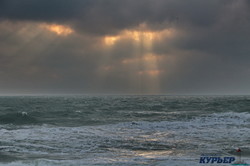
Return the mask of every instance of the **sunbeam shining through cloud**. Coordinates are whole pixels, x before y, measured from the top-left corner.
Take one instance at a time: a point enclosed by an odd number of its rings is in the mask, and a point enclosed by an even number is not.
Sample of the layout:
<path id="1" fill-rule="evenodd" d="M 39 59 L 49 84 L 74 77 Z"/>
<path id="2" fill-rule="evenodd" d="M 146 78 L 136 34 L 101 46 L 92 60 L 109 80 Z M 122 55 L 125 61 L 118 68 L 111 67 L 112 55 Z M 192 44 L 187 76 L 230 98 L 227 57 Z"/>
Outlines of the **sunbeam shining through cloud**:
<path id="1" fill-rule="evenodd" d="M 201 163 L 226 164 L 250 163 L 249 129 L 250 125 L 249 103 L 250 99 L 250 0 L 0 0 L 0 166 L 55 166 L 108 165 L 201 166 Z"/>
<path id="2" fill-rule="evenodd" d="M 132 48 L 130 48 L 131 56 L 127 57 L 122 57 L 120 62 L 128 71 L 133 69 L 133 72 L 131 71 L 128 77 L 128 81 L 131 80 L 131 86 L 135 86 L 139 90 L 140 93 L 148 93 L 150 94 L 159 93 L 161 89 L 160 84 L 160 74 L 164 73 L 164 69 L 160 69 L 158 65 L 159 61 L 164 60 L 164 56 L 153 53 L 153 48 L 156 42 L 160 42 L 164 39 L 171 40 L 177 34 L 176 30 L 172 28 L 155 31 L 149 31 L 145 23 L 143 26 L 141 24 L 140 26 L 130 30 L 126 30 L 122 31 L 115 35 L 111 36 L 104 36 L 103 40 L 104 44 L 108 49 L 109 51 L 106 56 L 109 57 L 105 61 L 108 65 L 101 69 L 106 75 L 114 70 L 115 70 L 115 66 L 109 66 L 108 63 L 115 57 L 112 56 L 120 56 L 116 54 L 112 55 L 112 51 L 117 49 L 121 44 L 121 43 L 128 42 L 132 44 Z M 132 79 L 133 77 L 138 79 Z"/>
<path id="3" fill-rule="evenodd" d="M 139 94 L 201 94 L 205 93 L 220 94 L 241 94 L 250 93 L 249 86 L 250 82 L 249 73 L 249 44 L 250 38 L 248 34 L 250 27 L 249 2 L 245 0 L 233 1 L 216 0 L 202 1 L 195 0 L 191 2 L 164 0 L 158 0 L 116 1 L 112 0 L 104 1 L 93 0 L 73 1 L 62 0 L 60 3 L 54 0 L 50 1 L 36 1 L 26 0 L 21 2 L 14 0 L 2 0 L 0 5 L 0 90 L 4 93 L 84 93 Z"/>

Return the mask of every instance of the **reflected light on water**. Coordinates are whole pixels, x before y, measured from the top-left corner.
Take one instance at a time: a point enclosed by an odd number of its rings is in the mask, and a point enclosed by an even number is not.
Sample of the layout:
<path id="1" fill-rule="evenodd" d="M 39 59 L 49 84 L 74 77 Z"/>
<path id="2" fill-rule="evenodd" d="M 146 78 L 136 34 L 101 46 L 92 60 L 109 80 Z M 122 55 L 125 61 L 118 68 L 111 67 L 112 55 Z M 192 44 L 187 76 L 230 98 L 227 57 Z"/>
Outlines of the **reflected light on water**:
<path id="1" fill-rule="evenodd" d="M 171 150 L 162 150 L 158 151 L 137 151 L 134 153 L 138 156 L 139 156 L 147 158 L 153 158 L 162 157 L 166 157 L 172 154 L 174 152 Z"/>

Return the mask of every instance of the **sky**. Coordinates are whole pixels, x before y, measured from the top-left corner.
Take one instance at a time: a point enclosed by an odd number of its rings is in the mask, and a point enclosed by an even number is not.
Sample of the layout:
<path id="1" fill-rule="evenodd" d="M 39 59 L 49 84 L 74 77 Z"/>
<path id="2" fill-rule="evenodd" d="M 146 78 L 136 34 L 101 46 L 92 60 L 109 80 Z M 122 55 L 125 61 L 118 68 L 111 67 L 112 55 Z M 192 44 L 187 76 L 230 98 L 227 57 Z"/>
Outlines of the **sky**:
<path id="1" fill-rule="evenodd" d="M 250 1 L 246 0 L 119 0 L 0 0 L 0 94 L 250 94 Z"/>

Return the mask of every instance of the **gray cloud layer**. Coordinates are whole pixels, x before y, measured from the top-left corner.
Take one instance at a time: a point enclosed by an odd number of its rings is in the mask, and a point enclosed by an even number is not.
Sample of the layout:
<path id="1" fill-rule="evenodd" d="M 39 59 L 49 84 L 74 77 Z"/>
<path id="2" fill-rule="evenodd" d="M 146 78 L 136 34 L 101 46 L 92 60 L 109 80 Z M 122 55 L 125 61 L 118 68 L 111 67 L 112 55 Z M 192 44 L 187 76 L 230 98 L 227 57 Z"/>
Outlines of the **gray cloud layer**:
<path id="1" fill-rule="evenodd" d="M 203 1 L 191 0 L 187 1 L 165 0 L 136 0 L 138 1 L 130 0 L 123 1 L 105 0 L 73 0 L 40 0 L 36 1 L 30 0 L 25 0 L 21 1 L 17 0 L 1 0 L 0 15 L 4 18 L 22 20 L 57 22 L 66 22 L 74 24 L 81 30 L 85 30 L 88 32 L 100 34 L 101 33 L 111 33 L 124 29 L 136 26 L 143 22 L 150 23 L 153 27 L 155 24 L 160 26 L 164 23 L 169 23 L 177 21 L 195 25 L 196 26 L 208 26 L 214 24 L 218 16 L 226 5 L 231 2 L 227 0 L 223 0 L 217 1 L 218 0 Z"/>
<path id="2" fill-rule="evenodd" d="M 218 93 L 226 94 L 235 93 L 249 93 L 250 73 L 249 62 L 250 44 L 250 2 L 245 0 L 212 0 L 208 1 L 198 0 L 181 1 L 175 0 L 128 0 L 124 1 L 110 0 L 36 0 L 0 0 L 0 84 L 0 90 L 4 93 L 60 93 L 151 93 L 155 91 L 148 91 L 151 82 L 147 78 L 135 76 L 136 71 L 143 69 L 143 64 L 128 66 L 121 64 L 122 60 L 135 57 L 135 49 L 130 40 L 123 40 L 119 42 L 110 50 L 104 49 L 100 39 L 106 35 L 114 35 L 126 30 L 134 29 L 143 23 L 147 25 L 147 29 L 157 32 L 169 28 L 175 29 L 179 34 L 172 38 L 164 38 L 153 42 L 152 51 L 156 55 L 166 57 L 157 63 L 158 69 L 166 72 L 159 74 L 158 82 L 161 93 L 181 94 Z M 47 33 L 45 30 L 35 31 L 39 23 L 56 23 L 70 26 L 77 32 L 66 37 L 62 37 Z M 104 74 L 99 71 L 106 67 L 112 68 Z"/>

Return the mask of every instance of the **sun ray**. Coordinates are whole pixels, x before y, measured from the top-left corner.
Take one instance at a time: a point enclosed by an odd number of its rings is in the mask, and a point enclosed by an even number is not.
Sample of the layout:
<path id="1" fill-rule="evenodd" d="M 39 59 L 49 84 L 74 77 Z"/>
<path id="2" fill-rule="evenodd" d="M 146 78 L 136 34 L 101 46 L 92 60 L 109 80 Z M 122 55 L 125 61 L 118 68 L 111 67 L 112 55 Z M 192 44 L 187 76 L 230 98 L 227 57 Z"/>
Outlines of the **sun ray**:
<path id="1" fill-rule="evenodd" d="M 159 82 L 160 75 L 165 72 L 160 69 L 158 64 L 160 60 L 164 60 L 162 56 L 158 55 L 153 52 L 154 43 L 162 40 L 167 38 L 171 39 L 176 34 L 176 30 L 171 28 L 158 31 L 152 31 L 147 29 L 145 26 L 134 29 L 126 30 L 122 31 L 116 35 L 110 36 L 104 36 L 103 41 L 104 47 L 106 51 L 105 62 L 107 63 L 106 66 L 109 66 L 109 62 L 111 61 L 112 57 L 112 51 L 116 49 L 116 45 L 117 46 L 124 41 L 129 42 L 133 45 L 132 51 L 133 57 L 125 58 L 121 59 L 120 64 L 122 67 L 127 68 L 127 72 L 130 73 L 130 78 L 128 78 L 128 81 L 133 81 L 129 84 L 138 88 L 140 93 L 156 93 L 160 92 L 160 80 Z M 111 72 L 110 68 L 101 68 L 102 75 L 107 75 Z M 120 66 L 113 66 L 111 70 L 115 70 L 115 68 Z"/>

